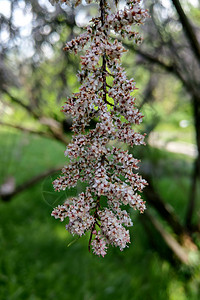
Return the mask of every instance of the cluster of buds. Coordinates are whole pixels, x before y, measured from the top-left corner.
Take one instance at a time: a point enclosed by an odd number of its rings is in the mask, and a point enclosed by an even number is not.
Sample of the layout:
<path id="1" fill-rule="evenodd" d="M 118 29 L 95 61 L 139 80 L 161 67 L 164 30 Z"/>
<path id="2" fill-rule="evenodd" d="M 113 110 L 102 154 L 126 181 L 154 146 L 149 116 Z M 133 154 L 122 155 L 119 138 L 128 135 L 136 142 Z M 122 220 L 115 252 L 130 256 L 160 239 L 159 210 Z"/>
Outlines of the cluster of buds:
<path id="1" fill-rule="evenodd" d="M 144 145 L 144 136 L 132 129 L 132 124 L 140 124 L 143 116 L 136 107 L 133 94 L 136 87 L 133 79 L 128 79 L 125 72 L 120 63 L 122 54 L 127 51 L 117 39 L 113 41 L 110 37 L 111 32 L 128 38 L 133 37 L 135 42 L 139 42 L 138 33 L 133 31 L 133 25 L 141 25 L 148 13 L 140 7 L 140 0 L 128 0 L 123 10 L 112 13 L 107 0 L 98 0 L 99 8 L 99 16 L 92 19 L 91 25 L 87 27 L 86 32 L 66 44 L 65 50 L 77 53 L 77 51 L 85 49 L 85 55 L 81 57 L 81 70 L 78 75 L 81 85 L 79 92 L 72 95 L 67 101 L 62 110 L 66 115 L 70 114 L 73 120 L 72 129 L 74 133 L 72 140 L 64 154 L 70 159 L 70 163 L 63 168 L 61 176 L 53 182 L 55 190 L 59 191 L 76 186 L 78 181 L 87 182 L 89 186 L 77 198 L 67 199 L 66 202 L 53 210 L 52 216 L 66 222 L 66 229 L 72 234 L 81 236 L 88 231 L 90 232 L 89 247 L 95 254 L 105 256 L 109 244 L 117 246 L 122 250 L 130 243 L 129 231 L 126 227 L 132 226 L 132 221 L 127 211 L 123 209 L 126 204 L 142 213 L 145 209 L 145 204 L 138 192 L 141 192 L 147 183 L 137 172 L 139 160 L 135 159 L 127 150 L 123 150 L 119 147 L 114 147 L 113 144 Z M 95 117 L 97 121 L 95 128 L 88 131 L 87 127 Z M 68 0 L 60 1 L 69 3 Z M 74 5 L 80 4 L 79 0 Z M 55 0 L 50 2 L 59 2 Z"/>

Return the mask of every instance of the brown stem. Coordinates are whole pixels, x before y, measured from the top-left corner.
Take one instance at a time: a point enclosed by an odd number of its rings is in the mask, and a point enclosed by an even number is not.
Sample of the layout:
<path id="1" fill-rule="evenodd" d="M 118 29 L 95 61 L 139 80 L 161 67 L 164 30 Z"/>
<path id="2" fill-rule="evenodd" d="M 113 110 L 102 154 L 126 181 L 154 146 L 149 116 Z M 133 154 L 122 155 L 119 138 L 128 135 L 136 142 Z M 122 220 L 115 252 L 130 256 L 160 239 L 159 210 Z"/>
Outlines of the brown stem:
<path id="1" fill-rule="evenodd" d="M 105 104 L 106 103 L 111 106 L 113 106 L 115 105 L 111 103 L 107 100 L 105 100 Z"/>
<path id="2" fill-rule="evenodd" d="M 105 22 L 105 8 L 106 0 L 100 0 L 100 6 L 101 20 L 102 26 L 104 26 Z"/>
<path id="3" fill-rule="evenodd" d="M 88 247 L 89 253 L 91 250 L 91 244 L 94 228 L 95 230 L 95 223 L 96 225 L 95 221 L 92 227 L 89 240 Z"/>
<path id="4" fill-rule="evenodd" d="M 103 64 L 102 69 L 103 69 L 102 73 L 104 74 L 102 74 L 103 80 L 103 93 L 104 91 L 103 98 L 106 103 L 107 101 L 107 92 L 106 85 L 107 87 L 106 78 L 106 56 L 104 53 L 103 58 Z"/>
<path id="5" fill-rule="evenodd" d="M 89 253 L 91 249 L 91 244 L 94 228 L 95 230 L 95 225 L 97 224 L 99 226 L 97 219 L 98 219 L 98 210 L 100 206 L 100 196 L 97 197 L 96 208 L 94 214 L 94 218 L 95 220 L 92 226 L 89 240 L 88 247 Z"/>
<path id="6" fill-rule="evenodd" d="M 114 106 L 114 104 L 110 103 L 106 98 L 105 94 L 109 93 L 108 92 L 108 91 L 104 89 L 104 85 L 103 85 L 100 90 L 103 90 L 104 93 L 103 98 L 104 98 L 104 102 L 111 106 Z M 110 86 L 109 86 L 110 88 L 112 87 Z"/>
<path id="7" fill-rule="evenodd" d="M 106 67 L 106 53 L 104 53 L 102 57 L 102 70 L 103 86 L 103 98 L 104 102 L 110 105 L 113 105 L 111 104 L 107 101 L 107 91 L 106 86 L 107 88 L 106 75 L 107 74 Z M 101 21 L 102 27 L 104 26 L 105 22 L 105 9 L 106 1 L 104 0 L 100 0 L 100 7 L 101 17 Z M 104 29 L 104 33 L 106 36 L 106 32 Z"/>
<path id="8" fill-rule="evenodd" d="M 112 86 L 108 84 L 107 83 L 107 87 L 112 88 Z"/>
<path id="9" fill-rule="evenodd" d="M 106 71 L 109 76 L 114 77 L 114 75 L 108 71 Z"/>
<path id="10" fill-rule="evenodd" d="M 102 72 L 103 84 L 102 88 L 103 92 L 103 98 L 104 102 L 112 106 L 113 106 L 107 99 L 107 87 L 106 76 L 108 73 L 106 69 L 106 64 L 107 60 L 106 58 L 106 54 L 105 51 L 102 57 Z M 98 220 L 98 210 L 100 206 L 100 196 L 97 197 L 96 208 L 94 214 L 94 222 L 92 226 L 89 240 L 88 249 L 90 253 L 91 247 L 91 243 L 94 229 L 95 230 L 96 225 L 100 226 L 100 225 L 97 220 Z M 106 0 L 100 0 L 100 11 L 101 17 L 100 15 L 101 21 L 102 28 L 104 26 L 105 22 L 105 14 Z M 105 157 L 103 154 L 101 163 L 104 164 Z M 103 31 L 106 37 L 106 35 L 107 35 L 105 30 Z"/>

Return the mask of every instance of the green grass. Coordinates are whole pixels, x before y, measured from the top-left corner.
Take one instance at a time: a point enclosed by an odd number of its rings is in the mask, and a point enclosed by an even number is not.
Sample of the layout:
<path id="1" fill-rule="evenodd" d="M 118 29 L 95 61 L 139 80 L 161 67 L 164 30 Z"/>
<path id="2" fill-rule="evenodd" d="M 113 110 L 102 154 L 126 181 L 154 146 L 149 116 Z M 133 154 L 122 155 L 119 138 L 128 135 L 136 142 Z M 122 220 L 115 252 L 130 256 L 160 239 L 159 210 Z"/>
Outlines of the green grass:
<path id="1" fill-rule="evenodd" d="M 172 126 L 174 125 L 169 126 L 168 124 L 161 124 L 156 127 L 156 131 L 158 135 L 159 133 L 159 140 L 166 142 L 182 142 L 191 144 L 195 144 L 195 136 L 191 127 L 193 126 L 190 126 L 190 128 L 177 128 L 177 126 Z"/>
<path id="2" fill-rule="evenodd" d="M 71 300 L 75 299 L 94 300 L 111 299 L 128 300 L 132 299 L 161 300 L 195 300 L 199 299 L 198 291 L 200 282 L 199 272 L 193 273 L 192 277 L 186 278 L 186 271 L 173 266 L 167 261 L 167 257 L 163 258 L 151 244 L 149 238 L 145 232 L 137 212 L 131 213 L 135 224 L 131 230 L 131 246 L 123 252 L 115 248 L 109 248 L 106 258 L 98 258 L 87 251 L 88 236 L 83 237 L 69 247 L 68 246 L 73 239 L 67 232 L 64 225 L 50 216 L 53 206 L 61 203 L 66 195 L 53 192 L 51 182 L 53 178 L 49 177 L 26 191 L 20 194 L 7 203 L 0 202 L 0 300 Z M 48 168 L 64 163 L 65 159 L 63 155 L 64 148 L 62 144 L 47 139 L 34 136 L 25 136 L 13 131 L 1 131 L 0 136 L 0 147 L 2 155 L 0 156 L 1 170 L 1 183 L 4 176 L 16 176 L 16 182 L 20 183 Z M 176 183 L 181 178 L 176 178 L 169 190 L 170 177 L 169 173 L 160 180 L 158 185 L 160 191 L 165 197 L 166 201 L 171 201 L 170 195 L 174 196 L 174 206 L 177 211 L 181 209 L 183 195 Z M 66 192 L 69 196 L 77 193 L 77 188 Z M 188 179 L 182 178 L 188 183 Z"/>

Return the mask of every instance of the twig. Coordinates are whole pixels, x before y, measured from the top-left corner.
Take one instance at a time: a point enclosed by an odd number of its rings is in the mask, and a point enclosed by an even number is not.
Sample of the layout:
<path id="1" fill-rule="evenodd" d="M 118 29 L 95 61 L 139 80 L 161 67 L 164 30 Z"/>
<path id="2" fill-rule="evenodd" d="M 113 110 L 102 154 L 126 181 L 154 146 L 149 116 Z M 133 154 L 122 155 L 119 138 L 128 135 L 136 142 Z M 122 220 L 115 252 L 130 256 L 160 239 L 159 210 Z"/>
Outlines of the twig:
<path id="1" fill-rule="evenodd" d="M 61 170 L 63 166 L 59 166 L 59 167 L 49 169 L 40 174 L 35 176 L 21 184 L 16 187 L 12 192 L 8 193 L 4 193 L 0 192 L 0 199 L 1 197 L 3 201 L 7 201 L 11 200 L 12 197 L 15 196 L 21 192 L 22 192 L 30 187 L 34 185 L 44 178 Z"/>
<path id="2" fill-rule="evenodd" d="M 194 30 L 181 5 L 179 1 L 180 0 L 172 0 L 172 2 L 174 5 L 178 14 L 182 25 L 186 35 L 192 48 L 194 53 L 195 53 L 196 57 L 200 63 L 200 44 L 198 41 L 197 36 Z"/>
<path id="3" fill-rule="evenodd" d="M 160 234 L 167 245 L 173 252 L 181 263 L 186 264 L 188 264 L 189 260 L 187 251 L 185 250 L 183 246 L 181 246 L 173 236 L 165 230 L 163 226 L 159 221 L 159 220 L 152 216 L 149 212 L 145 212 L 145 217 L 148 217 L 154 227 Z"/>
<path id="4" fill-rule="evenodd" d="M 23 127 L 19 125 L 13 124 L 8 123 L 0 121 L 0 125 L 13 128 L 26 132 L 33 134 L 44 135 L 42 136 L 52 137 L 52 135 L 48 133 L 43 131 L 39 131 L 32 129 Z"/>
<path id="5" fill-rule="evenodd" d="M 149 184 L 144 190 L 144 194 L 147 198 L 147 203 L 148 203 L 153 206 L 160 215 L 170 226 L 177 235 L 180 236 L 188 235 L 188 234 L 187 230 L 183 227 L 173 209 L 169 204 L 164 202 L 161 198 L 157 191 L 155 190 L 151 179 L 149 176 L 145 175 L 145 180 L 146 178 Z"/>

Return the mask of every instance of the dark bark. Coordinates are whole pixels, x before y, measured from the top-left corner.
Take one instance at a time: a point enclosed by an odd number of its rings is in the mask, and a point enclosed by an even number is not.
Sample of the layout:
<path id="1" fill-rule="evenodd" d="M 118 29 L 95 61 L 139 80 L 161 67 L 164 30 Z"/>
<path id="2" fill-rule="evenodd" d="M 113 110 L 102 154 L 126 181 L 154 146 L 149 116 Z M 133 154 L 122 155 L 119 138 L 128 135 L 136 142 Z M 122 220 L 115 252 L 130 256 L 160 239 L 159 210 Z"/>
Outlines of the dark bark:
<path id="1" fill-rule="evenodd" d="M 197 166 L 198 170 L 198 174 L 200 174 L 200 95 L 194 95 L 193 98 L 193 107 L 194 121 L 196 137 L 196 142 L 198 151 Z"/>
<path id="2" fill-rule="evenodd" d="M 192 220 L 193 214 L 195 210 L 197 197 L 197 180 L 199 176 L 200 178 L 200 99 L 194 95 L 193 100 L 193 107 L 194 121 L 196 137 L 196 142 L 198 151 L 198 155 L 194 163 L 193 174 L 192 174 L 190 191 L 188 205 L 186 215 L 186 225 L 189 230 L 192 230 L 193 226 L 192 225 Z"/>
<path id="3" fill-rule="evenodd" d="M 195 160 L 194 162 L 193 173 L 191 179 L 191 185 L 190 189 L 188 205 L 186 213 L 186 219 L 185 223 L 187 228 L 191 231 L 192 229 L 192 219 L 195 208 L 196 200 L 196 191 L 197 185 L 198 167 L 198 160 Z"/>

